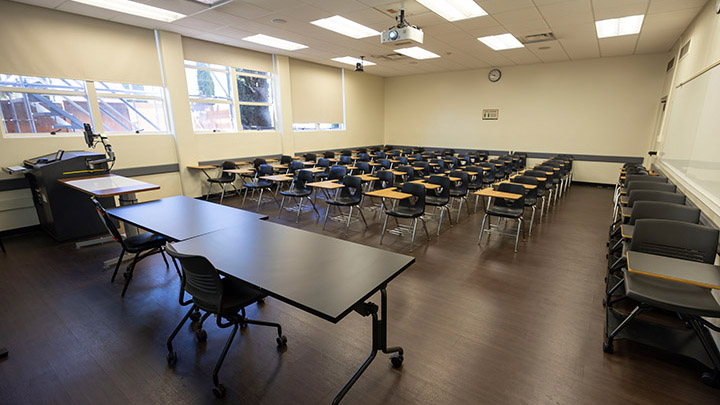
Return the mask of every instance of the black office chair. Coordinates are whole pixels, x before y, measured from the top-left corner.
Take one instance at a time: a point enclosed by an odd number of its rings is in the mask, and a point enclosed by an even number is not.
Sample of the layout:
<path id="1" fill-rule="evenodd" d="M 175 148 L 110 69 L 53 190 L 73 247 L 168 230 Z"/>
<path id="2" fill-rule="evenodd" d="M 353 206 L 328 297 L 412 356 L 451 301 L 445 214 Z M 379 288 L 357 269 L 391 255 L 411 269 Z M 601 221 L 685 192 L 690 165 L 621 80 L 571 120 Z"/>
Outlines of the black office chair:
<path id="1" fill-rule="evenodd" d="M 495 174 L 494 172 L 495 180 L 504 180 L 506 176 L 505 166 L 505 162 L 502 160 L 496 159 L 495 159 L 487 161 L 495 168 Z"/>
<path id="2" fill-rule="evenodd" d="M 245 192 L 242 204 L 244 206 L 247 195 L 248 190 L 260 190 L 260 194 L 258 198 L 258 201 L 256 210 L 259 210 L 261 202 L 262 204 L 263 192 L 266 190 L 271 191 L 273 184 L 271 181 L 262 179 L 260 177 L 273 175 L 273 167 L 267 164 L 263 164 L 258 168 L 256 180 L 250 183 L 244 184 Z M 272 192 L 269 192 L 271 196 L 279 207 L 280 203 Z"/>
<path id="3" fill-rule="evenodd" d="M 280 164 L 288 164 L 292 162 L 293 160 L 292 156 L 286 155 L 282 155 L 280 159 Z"/>
<path id="4" fill-rule="evenodd" d="M 708 288 L 685 284 L 675 281 L 634 274 L 624 271 L 626 296 L 639 303 L 614 329 L 606 331 L 606 339 L 603 343 L 603 352 L 614 353 L 613 343 L 620 333 L 642 313 L 654 309 L 660 309 L 679 316 L 692 330 L 704 349 L 713 366 L 712 372 L 702 374 L 702 380 L 705 384 L 720 388 L 720 353 L 708 328 L 720 333 L 720 328 L 706 321 L 703 317 L 720 318 L 720 306 Z M 708 264 L 714 263 L 718 241 L 718 230 L 700 225 L 661 219 L 644 219 L 636 221 L 633 237 L 628 250 Z M 614 312 L 615 316 L 621 315 Z"/>
<path id="5" fill-rule="evenodd" d="M 362 180 L 358 177 L 346 175 L 341 182 L 345 187 L 341 188 L 338 194 L 336 194 L 334 198 L 325 200 L 328 205 L 324 221 L 323 228 L 324 231 L 328 219 L 331 206 L 340 207 L 349 207 L 349 212 L 345 231 L 345 235 L 347 236 L 351 220 L 354 207 L 357 207 L 366 229 L 368 225 L 361 208 L 361 204 L 363 195 L 362 190 Z"/>
<path id="6" fill-rule="evenodd" d="M 281 214 L 284 205 L 285 197 L 291 197 L 298 201 L 296 223 L 298 223 L 301 212 L 302 214 L 304 200 L 307 198 L 310 202 L 313 208 L 318 215 L 320 215 L 313 201 L 310 197 L 312 193 L 312 189 L 306 185 L 308 182 L 312 182 L 314 177 L 312 172 L 308 170 L 299 170 L 296 175 L 296 178 L 293 182 L 292 186 L 289 190 L 281 191 L 282 198 L 278 214 L 278 218 Z"/>
<path id="7" fill-rule="evenodd" d="M 358 152 L 358 157 L 356 161 L 361 162 L 369 162 L 371 159 L 369 154 L 365 152 L 360 152 L 359 154 Z"/>
<path id="8" fill-rule="evenodd" d="M 463 203 L 465 203 L 468 216 L 471 215 L 470 206 L 467 201 L 469 178 L 468 173 L 464 171 L 454 171 L 449 174 L 450 177 L 460 178 L 460 181 L 450 182 L 450 196 L 452 200 L 450 204 L 451 209 L 455 200 L 459 200 L 458 213 L 456 223 L 459 223 L 460 216 L 462 209 Z"/>
<path id="9" fill-rule="evenodd" d="M 512 181 L 515 183 L 525 184 L 535 186 L 534 188 L 525 188 L 525 207 L 530 207 L 532 211 L 531 215 L 530 224 L 528 228 L 528 237 L 531 236 L 538 197 L 539 183 L 536 177 L 526 176 L 515 176 Z"/>
<path id="10" fill-rule="evenodd" d="M 305 161 L 312 162 L 316 162 L 317 158 L 317 157 L 315 153 L 307 153 L 304 155 Z"/>
<path id="11" fill-rule="evenodd" d="M 213 178 L 206 179 L 209 183 L 208 193 L 206 196 L 206 200 L 208 199 L 212 189 L 212 184 L 217 184 L 222 187 L 222 191 L 220 200 L 220 204 L 222 204 L 227 184 L 230 184 L 236 192 L 236 195 L 239 195 L 239 190 L 235 187 L 234 182 L 236 177 L 234 173 L 228 173 L 223 170 L 235 169 L 236 167 L 235 163 L 230 161 L 226 161 L 222 163 L 221 168 L 220 176 Z"/>
<path id="12" fill-rule="evenodd" d="M 95 197 L 91 199 L 102 222 L 113 239 L 121 245 L 122 249 L 117 261 L 113 274 L 110 282 L 114 282 L 125 253 L 135 254 L 133 260 L 123 275 L 125 281 L 120 297 L 124 297 L 134 272 L 137 263 L 143 259 L 153 254 L 160 253 L 168 268 L 169 264 L 164 254 L 165 245 L 167 240 L 161 236 L 151 233 L 145 233 L 125 238 L 121 235 L 114 222 L 112 221 L 107 212 Z"/>
<path id="13" fill-rule="evenodd" d="M 429 162 L 423 161 L 416 161 L 412 164 L 415 174 L 418 178 L 423 177 L 427 175 L 430 175 L 430 167 Z"/>
<path id="14" fill-rule="evenodd" d="M 397 172 L 402 172 L 406 174 L 402 175 L 396 175 L 395 183 L 399 183 L 408 182 L 415 180 L 415 169 L 411 166 L 398 166 L 393 170 Z"/>
<path id="15" fill-rule="evenodd" d="M 332 166 L 329 171 L 327 181 L 334 180 L 340 180 L 344 178 L 347 174 L 347 168 L 344 166 Z"/>
<path id="16" fill-rule="evenodd" d="M 379 163 L 384 170 L 388 170 L 391 168 L 392 164 L 388 159 L 380 159 L 375 161 L 378 163 Z"/>
<path id="17" fill-rule="evenodd" d="M 332 151 L 326 151 L 323 153 L 323 157 L 327 159 L 333 159 L 335 157 L 335 153 Z"/>
<path id="18" fill-rule="evenodd" d="M 351 156 L 347 155 L 342 155 L 339 160 L 338 165 L 341 165 L 352 166 L 353 162 L 353 160 Z"/>
<path id="19" fill-rule="evenodd" d="M 479 245 L 485 231 L 485 223 L 487 222 L 490 228 L 489 216 L 494 216 L 502 218 L 509 218 L 516 219 L 518 222 L 515 238 L 515 243 L 514 252 L 517 252 L 517 248 L 520 232 L 523 225 L 524 203 L 525 187 L 519 184 L 505 183 L 501 183 L 496 190 L 519 195 L 520 197 L 514 200 L 506 198 L 494 198 L 492 206 L 486 210 L 482 221 L 480 233 L 478 240 Z"/>
<path id="20" fill-rule="evenodd" d="M 416 183 L 405 183 L 402 187 L 401 192 L 414 195 L 414 197 L 400 200 L 394 208 L 385 210 L 386 217 L 384 222 L 380 240 L 381 245 L 387 228 L 387 223 L 390 216 L 396 218 L 407 218 L 413 220 L 410 251 L 412 252 L 414 244 L 418 218 L 422 220 L 423 225 L 428 241 L 431 240 L 426 226 L 426 222 L 423 216 L 425 211 L 425 206 L 426 190 L 424 185 Z M 415 202 L 409 201 L 414 198 Z"/>
<path id="21" fill-rule="evenodd" d="M 293 161 L 288 164 L 288 168 L 286 172 L 286 174 L 293 176 L 295 176 L 296 172 L 303 169 L 305 167 L 303 162 L 299 161 Z"/>
<path id="22" fill-rule="evenodd" d="M 244 328 L 249 324 L 273 327 L 277 329 L 278 336 L 275 341 L 280 348 L 287 345 L 287 339 L 282 333 L 281 324 L 248 319 L 246 315 L 245 308 L 251 304 L 262 300 L 266 295 L 248 284 L 232 277 L 221 278 L 218 272 L 210 262 L 204 257 L 181 254 L 168 245 L 167 252 L 176 260 L 180 262 L 182 268 L 181 283 L 179 302 L 181 306 L 192 305 L 170 336 L 167 342 L 168 353 L 166 358 L 169 366 L 174 368 L 178 357 L 173 347 L 172 342 L 192 313 L 199 310 L 205 312 L 195 333 L 198 341 L 202 342 L 207 340 L 207 333 L 202 327 L 202 323 L 211 315 L 216 315 L 216 323 L 219 328 L 226 328 L 232 326 L 232 330 L 220 355 L 213 371 L 213 394 L 218 398 L 222 398 L 225 394 L 225 387 L 219 383 L 218 374 L 239 327 Z M 186 292 L 191 296 L 191 300 L 184 301 L 184 296 Z"/>
<path id="23" fill-rule="evenodd" d="M 349 157 L 352 156 L 352 151 L 347 149 L 345 149 L 341 151 L 341 156 L 345 156 Z"/>
<path id="24" fill-rule="evenodd" d="M 437 236 L 440 234 L 441 226 L 444 212 L 447 211 L 447 218 L 451 227 L 452 227 L 451 213 L 449 205 L 450 199 L 450 180 L 448 176 L 431 175 L 427 182 L 429 184 L 433 184 L 440 185 L 440 188 L 432 190 L 426 189 L 425 204 L 433 207 L 433 217 L 436 208 L 440 207 L 440 216 L 438 220 Z"/>
<path id="25" fill-rule="evenodd" d="M 316 178 L 326 178 L 328 175 L 330 170 L 331 164 L 331 162 L 326 158 L 319 158 L 316 163 L 316 167 L 325 169 L 321 172 L 318 172 L 314 174 L 315 179 Z"/>
<path id="26" fill-rule="evenodd" d="M 483 188 L 483 171 L 481 167 L 475 166 L 468 166 L 464 168 L 468 175 L 469 179 L 468 180 L 468 189 L 473 192 L 479 190 Z"/>
<path id="27" fill-rule="evenodd" d="M 368 162 L 366 162 L 358 161 L 355 165 L 355 167 L 357 167 L 356 171 L 353 173 L 358 174 L 370 174 L 371 172 L 371 168 Z"/>

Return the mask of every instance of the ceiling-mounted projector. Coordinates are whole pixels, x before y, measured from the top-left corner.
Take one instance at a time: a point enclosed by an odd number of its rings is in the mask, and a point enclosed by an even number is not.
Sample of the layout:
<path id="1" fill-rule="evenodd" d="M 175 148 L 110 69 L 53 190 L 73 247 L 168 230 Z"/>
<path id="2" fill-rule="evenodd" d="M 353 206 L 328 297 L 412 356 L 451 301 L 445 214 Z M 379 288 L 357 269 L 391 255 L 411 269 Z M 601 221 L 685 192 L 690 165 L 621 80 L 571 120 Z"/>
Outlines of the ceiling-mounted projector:
<path id="1" fill-rule="evenodd" d="M 402 28 L 393 28 L 383 31 L 381 37 L 381 44 L 396 42 L 405 40 L 409 40 L 417 42 L 422 44 L 424 36 L 423 31 L 417 28 L 410 26 L 406 26 Z"/>
<path id="2" fill-rule="evenodd" d="M 386 30 L 381 33 L 381 44 L 385 44 L 390 43 L 409 40 L 422 44 L 423 42 L 424 35 L 422 30 L 416 26 L 410 25 L 405 18 L 405 14 L 404 9 L 400 11 L 400 15 L 396 17 L 397 25 Z"/>

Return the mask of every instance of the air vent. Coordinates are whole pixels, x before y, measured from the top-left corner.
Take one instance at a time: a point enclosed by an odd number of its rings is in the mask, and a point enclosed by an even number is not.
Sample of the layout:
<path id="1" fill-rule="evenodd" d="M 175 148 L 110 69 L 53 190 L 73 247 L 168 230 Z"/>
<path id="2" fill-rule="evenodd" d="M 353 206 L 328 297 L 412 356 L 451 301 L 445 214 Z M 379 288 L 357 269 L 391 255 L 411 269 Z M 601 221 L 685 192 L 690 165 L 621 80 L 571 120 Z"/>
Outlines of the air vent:
<path id="1" fill-rule="evenodd" d="M 666 72 L 669 72 L 674 66 L 675 58 L 673 57 L 668 63 L 666 68 Z"/>
<path id="2" fill-rule="evenodd" d="M 390 53 L 392 54 L 382 55 L 371 55 L 372 58 L 380 59 L 388 61 L 395 61 L 409 59 L 409 57 L 401 54 L 395 53 Z"/>
<path id="3" fill-rule="evenodd" d="M 689 53 L 690 43 L 690 41 L 687 41 L 680 50 L 680 54 L 679 58 L 681 59 L 686 55 Z"/>
<path id="4" fill-rule="evenodd" d="M 544 42 L 553 41 L 557 39 L 552 32 L 533 34 L 519 37 L 518 39 L 521 43 L 526 44 L 530 44 Z"/>

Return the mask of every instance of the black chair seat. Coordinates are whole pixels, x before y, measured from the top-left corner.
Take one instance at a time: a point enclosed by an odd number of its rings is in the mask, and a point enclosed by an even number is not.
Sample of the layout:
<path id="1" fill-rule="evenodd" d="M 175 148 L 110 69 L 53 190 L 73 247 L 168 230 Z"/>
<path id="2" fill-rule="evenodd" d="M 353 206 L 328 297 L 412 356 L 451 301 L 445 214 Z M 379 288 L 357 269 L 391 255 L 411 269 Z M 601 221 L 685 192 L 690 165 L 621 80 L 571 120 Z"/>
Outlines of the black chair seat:
<path id="1" fill-rule="evenodd" d="M 127 247 L 127 251 L 130 253 L 135 253 L 142 251 L 163 247 L 167 241 L 164 237 L 149 232 L 126 238 L 125 243 Z"/>
<path id="2" fill-rule="evenodd" d="M 284 191 L 281 191 L 280 194 L 284 196 L 297 197 L 306 197 L 311 195 L 312 194 L 312 190 L 308 188 L 304 189 L 292 189 Z"/>
<path id="3" fill-rule="evenodd" d="M 450 196 L 453 197 L 463 197 L 467 195 L 467 191 L 452 190 L 451 188 L 450 192 Z"/>
<path id="4" fill-rule="evenodd" d="M 519 218 L 523 216 L 524 209 L 520 208 L 504 207 L 498 206 L 494 206 L 487 210 L 487 214 L 491 215 L 510 218 Z"/>
<path id="5" fill-rule="evenodd" d="M 393 210 L 386 210 L 386 214 L 390 216 L 398 217 L 403 218 L 413 218 L 421 216 L 424 212 L 424 210 L 415 208 L 416 207 L 410 207 L 398 206 Z"/>
<path id="6" fill-rule="evenodd" d="M 254 182 L 250 183 L 244 185 L 244 187 L 249 188 L 266 188 L 272 186 L 272 182 L 267 180 L 263 180 L 261 179 Z"/>
<path id="7" fill-rule="evenodd" d="M 428 205 L 437 206 L 441 206 L 445 205 L 449 203 L 449 199 L 448 198 L 444 198 L 437 196 L 426 195 L 425 202 Z"/>
<path id="8" fill-rule="evenodd" d="M 219 184 L 226 183 L 231 183 L 235 180 L 232 178 L 226 178 L 221 177 L 217 178 L 213 178 L 207 179 L 208 182 L 213 183 L 221 183 Z"/>
<path id="9" fill-rule="evenodd" d="M 537 202 L 537 197 L 527 197 L 526 195 L 525 202 L 525 206 L 532 206 L 536 204 Z"/>
<path id="10" fill-rule="evenodd" d="M 643 303 L 674 312 L 709 317 L 720 317 L 720 306 L 714 298 L 710 290 L 706 288 L 648 276 L 629 274 L 624 270 L 625 279 L 625 288 L 627 297 Z"/>
<path id="11" fill-rule="evenodd" d="M 482 188 L 482 184 L 478 184 L 470 183 L 468 185 L 468 189 L 471 190 L 478 190 Z"/>
<path id="12" fill-rule="evenodd" d="M 351 196 L 345 196 L 339 195 L 334 199 L 326 199 L 326 203 L 330 205 L 342 206 L 346 206 L 353 205 L 360 203 L 358 199 Z"/>
<path id="13" fill-rule="evenodd" d="M 537 188 L 537 195 L 540 197 L 544 196 L 545 194 L 546 189 L 544 188 Z"/>
<path id="14" fill-rule="evenodd" d="M 241 309 L 267 296 L 260 291 L 233 277 L 226 277 L 221 280 L 223 288 L 223 308 L 221 316 L 231 319 L 239 314 Z M 193 301 L 201 310 L 209 312 L 218 313 L 217 300 L 209 301 L 204 301 L 194 296 Z"/>

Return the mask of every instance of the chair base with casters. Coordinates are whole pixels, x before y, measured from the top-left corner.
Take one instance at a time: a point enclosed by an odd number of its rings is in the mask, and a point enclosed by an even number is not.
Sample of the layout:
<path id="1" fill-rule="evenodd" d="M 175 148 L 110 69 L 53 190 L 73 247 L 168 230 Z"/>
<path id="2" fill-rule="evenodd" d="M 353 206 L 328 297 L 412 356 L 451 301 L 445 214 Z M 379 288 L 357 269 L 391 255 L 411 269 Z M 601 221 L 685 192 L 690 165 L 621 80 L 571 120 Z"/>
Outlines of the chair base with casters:
<path id="1" fill-rule="evenodd" d="M 216 323 L 219 328 L 225 328 L 232 327 L 231 332 L 217 361 L 213 371 L 213 393 L 215 397 L 222 398 L 225 394 L 225 388 L 219 381 L 219 372 L 237 332 L 238 328 L 244 328 L 249 324 L 273 327 L 277 330 L 276 342 L 279 348 L 286 347 L 287 339 L 282 333 L 282 328 L 280 324 L 276 323 L 247 319 L 245 310 L 247 306 L 257 302 L 261 302 L 265 298 L 265 294 L 240 280 L 230 277 L 221 278 L 212 264 L 203 257 L 186 255 L 176 252 L 169 246 L 168 252 L 174 260 L 178 259 L 181 263 L 183 270 L 179 300 L 180 306 L 192 305 L 169 337 L 167 343 L 168 352 L 166 358 L 168 365 L 173 368 L 179 359 L 177 353 L 174 349 L 172 342 L 189 318 L 199 322 L 195 335 L 198 342 L 206 342 L 208 333 L 203 329 L 203 322 L 211 315 L 216 315 Z M 192 295 L 192 299 L 185 301 L 184 297 L 186 292 Z M 199 316 L 199 311 L 204 311 L 205 315 Z"/>

